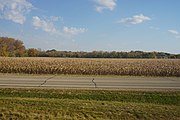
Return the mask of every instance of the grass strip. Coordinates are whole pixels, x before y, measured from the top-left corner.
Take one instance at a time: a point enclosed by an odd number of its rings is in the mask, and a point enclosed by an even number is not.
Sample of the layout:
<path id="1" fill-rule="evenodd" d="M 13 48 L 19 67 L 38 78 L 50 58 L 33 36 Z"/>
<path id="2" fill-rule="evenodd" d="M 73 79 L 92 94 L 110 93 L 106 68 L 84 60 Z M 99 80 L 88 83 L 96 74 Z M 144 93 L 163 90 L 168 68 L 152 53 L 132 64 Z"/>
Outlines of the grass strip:
<path id="1" fill-rule="evenodd" d="M 180 91 L 163 91 L 159 92 L 151 91 L 120 91 L 98 90 L 84 90 L 56 89 L 26 89 L 20 88 L 16 89 L 12 88 L 0 88 L 0 120 L 15 119 L 21 120 L 42 119 L 48 119 L 52 120 L 56 119 L 83 120 L 87 119 L 90 120 L 96 119 L 100 120 L 109 119 L 115 120 L 124 119 L 124 120 L 129 119 L 135 120 L 144 119 L 156 119 L 160 120 L 167 119 L 178 120 L 180 117 Z"/>
<path id="2" fill-rule="evenodd" d="M 0 91 L 0 97 L 19 97 L 24 98 L 22 97 L 29 98 L 47 98 L 66 99 L 72 99 L 87 100 L 106 101 L 128 102 L 145 103 L 159 104 L 166 105 L 180 105 L 180 91 L 130 91 L 106 90 L 79 90 L 73 89 L 75 90 L 67 89 L 27 89 L 19 88 L 15 89 L 11 88 L 1 88 Z"/>
<path id="3" fill-rule="evenodd" d="M 77 119 L 111 119 L 115 120 L 124 119 L 135 119 L 133 120 L 140 119 L 177 119 L 180 117 L 179 112 L 180 114 L 180 108 L 177 106 L 161 105 L 142 103 L 126 103 L 120 102 L 98 101 L 90 100 L 92 101 L 87 100 L 65 99 L 54 99 L 40 98 L 42 99 L 36 98 L 1 98 L 0 101 L 1 106 L 0 109 L 1 113 L 0 114 L 0 119 L 3 120 L 12 118 L 13 119 L 17 119 L 21 120 L 26 119 Z"/>

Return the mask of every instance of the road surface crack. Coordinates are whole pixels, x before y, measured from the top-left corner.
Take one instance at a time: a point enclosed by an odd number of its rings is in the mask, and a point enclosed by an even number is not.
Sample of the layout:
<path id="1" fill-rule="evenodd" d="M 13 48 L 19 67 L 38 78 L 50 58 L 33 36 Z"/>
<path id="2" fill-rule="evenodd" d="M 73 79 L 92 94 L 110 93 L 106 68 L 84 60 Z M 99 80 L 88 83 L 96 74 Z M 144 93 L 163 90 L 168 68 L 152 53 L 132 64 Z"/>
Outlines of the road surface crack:
<path id="1" fill-rule="evenodd" d="M 95 81 L 94 82 L 95 79 L 93 77 L 92 81 L 94 84 L 95 88 L 97 88 L 97 85 Z"/>
<path id="2" fill-rule="evenodd" d="M 53 75 L 55 76 L 50 77 L 45 80 L 43 80 L 45 81 L 38 86 L 40 87 L 47 83 L 47 81 L 55 77 L 57 75 Z"/>

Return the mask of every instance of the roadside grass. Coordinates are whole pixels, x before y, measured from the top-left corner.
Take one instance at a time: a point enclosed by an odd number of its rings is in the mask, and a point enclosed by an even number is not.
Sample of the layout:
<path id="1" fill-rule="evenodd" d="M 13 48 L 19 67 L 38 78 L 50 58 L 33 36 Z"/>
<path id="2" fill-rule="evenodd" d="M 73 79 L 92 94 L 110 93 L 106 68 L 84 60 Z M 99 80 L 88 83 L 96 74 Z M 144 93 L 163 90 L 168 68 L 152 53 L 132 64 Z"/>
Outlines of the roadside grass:
<path id="1" fill-rule="evenodd" d="M 72 89 L 74 90 L 68 89 L 33 89 L 15 88 L 17 89 L 9 88 L 1 88 L 0 91 L 0 97 L 12 97 L 31 98 L 45 98 L 64 99 L 72 99 L 87 100 L 106 101 L 128 102 L 145 103 L 159 104 L 166 105 L 164 104 L 171 105 L 180 105 L 180 91 L 134 91 L 128 90 L 130 91 L 114 90 L 84 90 Z"/>
<path id="2" fill-rule="evenodd" d="M 160 119 L 171 119 L 178 120 L 180 117 L 180 91 L 138 91 L 102 90 L 86 90 L 54 89 L 30 89 L 20 88 L 16 89 L 12 88 L 0 88 L 0 120 L 13 119 L 23 120 L 26 119 L 78 119 L 76 120 L 83 119 L 110 119 L 114 120 L 125 119 Z"/>
<path id="3" fill-rule="evenodd" d="M 90 75 L 74 74 L 34 74 L 18 73 L 0 73 L 0 76 L 55 76 L 70 77 L 89 77 L 93 78 L 92 77 L 102 78 L 106 77 L 104 78 L 166 78 L 164 79 L 169 78 L 178 78 L 180 77 L 172 76 L 163 76 L 165 77 L 159 76 L 139 76 L 123 75 Z"/>

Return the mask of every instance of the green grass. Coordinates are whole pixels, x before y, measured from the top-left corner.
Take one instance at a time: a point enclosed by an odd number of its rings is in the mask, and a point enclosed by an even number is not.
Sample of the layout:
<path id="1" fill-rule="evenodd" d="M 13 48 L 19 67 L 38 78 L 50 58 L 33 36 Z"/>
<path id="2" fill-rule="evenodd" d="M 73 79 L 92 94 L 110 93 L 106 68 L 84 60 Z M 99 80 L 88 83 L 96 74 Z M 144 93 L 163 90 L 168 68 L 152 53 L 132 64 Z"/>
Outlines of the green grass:
<path id="1" fill-rule="evenodd" d="M 121 77 L 126 78 L 145 78 L 143 77 L 148 78 L 158 78 L 161 76 L 137 76 L 123 75 L 88 75 L 74 74 L 33 74 L 19 73 L 0 73 L 0 76 L 7 76 L 5 75 L 10 76 L 54 76 L 52 75 L 56 76 L 54 75 L 58 76 L 69 77 L 104 77 L 119 78 L 123 78 Z M 163 78 L 176 78 L 176 76 L 172 76 L 170 77 L 166 76 Z"/>
<path id="2" fill-rule="evenodd" d="M 49 89 L 50 90 L 44 89 L 12 89 L 2 88 L 0 91 L 0 120 L 13 119 L 23 120 L 26 119 L 78 119 L 76 120 L 83 119 L 103 119 L 101 120 L 108 119 L 116 120 L 123 119 L 173 119 L 178 120 L 180 117 L 180 91 L 160 91 L 162 92 L 154 91 L 125 91 L 93 90 L 77 90 L 63 89 L 59 90 Z"/>

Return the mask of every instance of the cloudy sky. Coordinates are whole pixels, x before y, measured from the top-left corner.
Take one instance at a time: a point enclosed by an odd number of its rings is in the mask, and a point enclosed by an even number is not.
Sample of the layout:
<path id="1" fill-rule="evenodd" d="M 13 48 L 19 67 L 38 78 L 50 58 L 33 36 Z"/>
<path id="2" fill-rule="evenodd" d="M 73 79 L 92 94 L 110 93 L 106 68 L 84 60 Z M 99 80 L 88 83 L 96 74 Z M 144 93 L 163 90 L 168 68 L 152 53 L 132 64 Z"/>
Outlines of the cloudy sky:
<path id="1" fill-rule="evenodd" d="M 34 0 L 0 0 L 0 36 L 13 37 L 22 40 L 27 48 L 40 48 L 43 50 L 52 49 L 74 51 L 92 51 L 96 50 L 111 51 L 129 51 L 133 50 L 152 51 L 160 51 L 174 53 L 180 53 L 180 13 L 179 15 L 180 7 L 180 0 L 104 0 Z"/>

